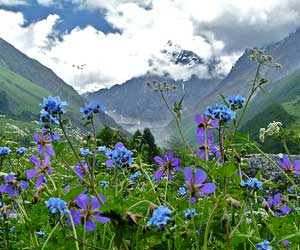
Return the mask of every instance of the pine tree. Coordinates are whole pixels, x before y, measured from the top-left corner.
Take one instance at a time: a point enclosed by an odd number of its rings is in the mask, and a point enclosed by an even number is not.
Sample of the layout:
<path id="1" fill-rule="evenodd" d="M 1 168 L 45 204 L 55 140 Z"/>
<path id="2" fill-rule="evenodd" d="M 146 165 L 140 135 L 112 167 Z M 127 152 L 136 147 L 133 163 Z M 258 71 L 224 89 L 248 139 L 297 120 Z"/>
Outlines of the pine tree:
<path id="1" fill-rule="evenodd" d="M 147 151 L 147 159 L 149 163 L 153 162 L 153 158 L 161 153 L 158 147 L 155 142 L 155 139 L 149 128 L 145 128 L 143 132 L 142 138 L 142 142 L 145 146 L 145 150 Z"/>

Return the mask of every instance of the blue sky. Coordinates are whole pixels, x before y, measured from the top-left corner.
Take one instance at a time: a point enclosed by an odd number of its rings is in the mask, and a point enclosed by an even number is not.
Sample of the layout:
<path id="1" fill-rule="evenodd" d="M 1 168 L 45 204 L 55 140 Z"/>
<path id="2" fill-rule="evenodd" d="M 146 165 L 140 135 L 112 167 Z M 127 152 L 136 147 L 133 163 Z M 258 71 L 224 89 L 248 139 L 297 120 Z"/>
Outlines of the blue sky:
<path id="1" fill-rule="evenodd" d="M 200 78 L 222 77 L 228 73 L 236 61 L 246 48 L 262 46 L 279 41 L 300 27 L 300 0 L 294 0 L 192 0 L 0 0 L 0 37 L 7 41 L 26 54 L 52 69 L 55 73 L 81 93 L 120 84 L 134 77 L 142 76 L 148 73 L 163 75 L 167 73 L 175 79 L 185 80 L 196 74 Z M 200 56 L 206 64 L 189 67 L 173 64 L 167 54 L 160 52 L 167 49 L 170 53 L 180 48 L 191 50 Z M 216 69 L 211 73 L 208 65 L 212 62 L 218 62 Z M 166 45 L 170 39 L 175 46 Z"/>

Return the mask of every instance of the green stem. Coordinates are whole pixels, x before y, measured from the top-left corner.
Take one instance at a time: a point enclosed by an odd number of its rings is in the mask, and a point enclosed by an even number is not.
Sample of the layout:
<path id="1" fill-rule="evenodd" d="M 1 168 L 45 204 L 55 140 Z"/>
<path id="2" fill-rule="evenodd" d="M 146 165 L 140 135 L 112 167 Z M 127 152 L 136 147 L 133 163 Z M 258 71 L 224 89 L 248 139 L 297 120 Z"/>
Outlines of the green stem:
<path id="1" fill-rule="evenodd" d="M 258 80 L 260 74 L 260 70 L 262 65 L 260 62 L 257 68 L 254 80 L 252 86 L 251 91 L 242 110 L 242 112 L 236 125 L 235 128 L 233 135 L 233 137 L 235 137 L 237 133 L 237 131 L 242 121 L 249 104 L 252 98 L 258 87 L 256 84 Z"/>
<path id="2" fill-rule="evenodd" d="M 60 222 L 58 222 L 52 230 L 48 236 L 46 240 L 43 245 L 42 250 L 44 250 L 48 242 L 52 236 L 53 234 L 60 224 Z"/>
<path id="3" fill-rule="evenodd" d="M 210 226 L 213 216 L 214 213 L 218 207 L 218 205 L 219 201 L 217 200 L 213 209 L 210 215 L 209 216 L 206 226 L 204 237 L 204 239 L 203 250 L 207 250 L 208 248 L 207 249 L 208 240 L 208 236 L 210 228 Z"/>
<path id="4" fill-rule="evenodd" d="M 73 233 L 75 240 L 75 242 L 76 250 L 79 250 L 79 247 L 77 234 L 74 222 L 72 217 L 70 214 L 69 218 L 72 226 Z"/>

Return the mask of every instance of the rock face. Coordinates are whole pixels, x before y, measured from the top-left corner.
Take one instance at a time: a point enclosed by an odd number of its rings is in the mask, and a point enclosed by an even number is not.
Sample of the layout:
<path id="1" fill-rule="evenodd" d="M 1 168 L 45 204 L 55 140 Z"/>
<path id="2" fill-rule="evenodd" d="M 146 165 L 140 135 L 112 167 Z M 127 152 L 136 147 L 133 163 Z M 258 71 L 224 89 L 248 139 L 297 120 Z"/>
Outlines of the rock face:
<path id="1" fill-rule="evenodd" d="M 249 161 L 249 167 L 247 170 L 247 174 L 251 177 L 255 177 L 259 170 L 262 174 L 263 178 L 271 180 L 276 183 L 283 180 L 284 176 L 283 178 L 282 172 L 281 172 L 271 163 L 263 156 L 259 154 L 252 154 L 254 155 L 249 155 L 244 158 L 245 160 Z M 282 154 L 269 154 L 269 157 L 275 162 L 276 162 L 282 159 Z M 300 157 L 298 156 L 292 156 L 293 160 L 300 159 Z"/>

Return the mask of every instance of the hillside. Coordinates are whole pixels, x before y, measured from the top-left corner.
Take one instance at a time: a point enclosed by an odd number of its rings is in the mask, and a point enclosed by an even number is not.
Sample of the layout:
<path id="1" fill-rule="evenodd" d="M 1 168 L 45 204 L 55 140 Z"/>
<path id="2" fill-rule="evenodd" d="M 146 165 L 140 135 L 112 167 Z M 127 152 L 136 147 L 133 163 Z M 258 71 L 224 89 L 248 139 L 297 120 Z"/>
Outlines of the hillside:
<path id="1" fill-rule="evenodd" d="M 59 95 L 63 101 L 68 101 L 68 116 L 74 124 L 74 125 L 81 126 L 82 122 L 79 112 L 80 107 L 84 105 L 87 101 L 76 92 L 71 86 L 67 84 L 54 73 L 54 72 L 37 61 L 27 56 L 2 39 L 0 37 L 0 97 L 1 95 L 0 102 L 5 105 L 0 107 L 0 114 L 5 114 L 12 118 L 27 121 L 38 118 L 40 109 L 39 105 L 41 102 L 43 97 Z M 99 128 L 106 124 L 113 127 L 119 127 L 114 121 L 114 120 L 102 112 L 97 118 L 96 125 Z"/>

